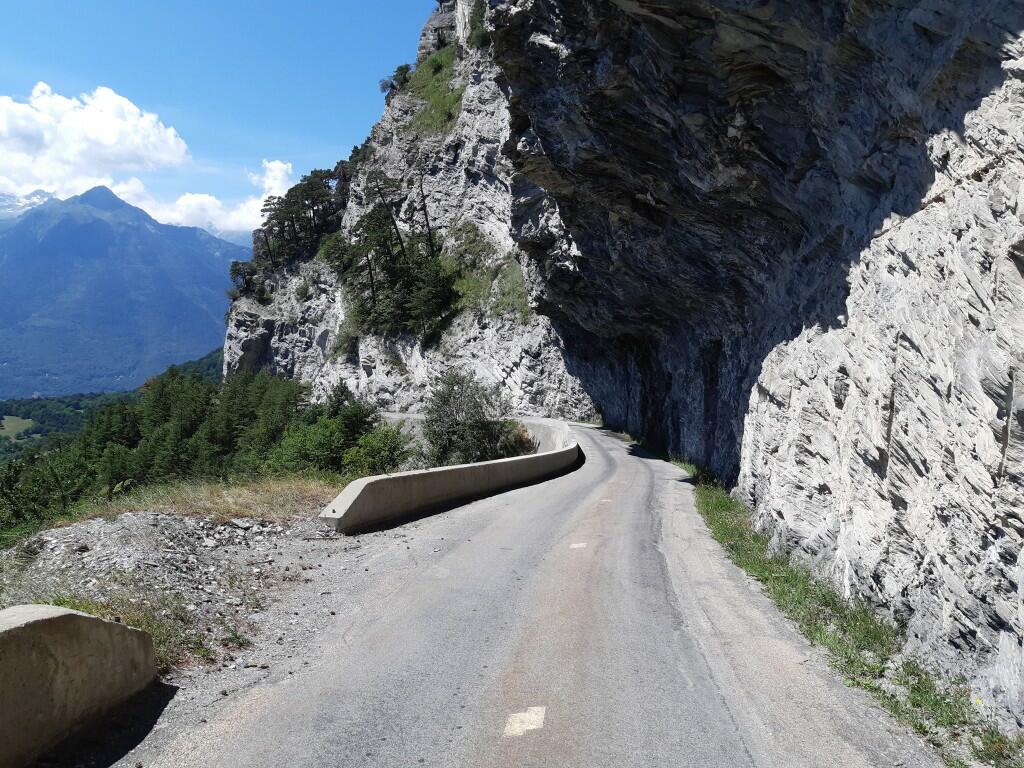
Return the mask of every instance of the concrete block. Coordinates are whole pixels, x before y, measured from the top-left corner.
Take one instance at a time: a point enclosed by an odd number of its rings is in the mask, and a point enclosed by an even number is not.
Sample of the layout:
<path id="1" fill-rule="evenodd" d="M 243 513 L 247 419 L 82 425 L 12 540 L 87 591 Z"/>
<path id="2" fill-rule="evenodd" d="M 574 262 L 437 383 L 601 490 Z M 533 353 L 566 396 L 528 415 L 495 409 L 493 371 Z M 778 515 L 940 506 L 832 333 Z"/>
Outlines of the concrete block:
<path id="1" fill-rule="evenodd" d="M 567 425 L 559 422 L 545 421 L 528 423 L 531 434 L 542 445 L 556 446 L 551 450 L 530 455 L 473 464 L 406 472 L 363 478 L 350 483 L 321 514 L 320 518 L 340 532 L 349 533 L 395 523 L 422 513 L 466 500 L 487 496 L 515 487 L 541 481 L 569 470 L 578 463 L 581 452 Z"/>
<path id="2" fill-rule="evenodd" d="M 21 768 L 75 730 L 148 686 L 156 678 L 156 664 L 152 639 L 147 633 L 72 610 L 47 605 L 26 605 L 0 610 L 0 768 Z"/>

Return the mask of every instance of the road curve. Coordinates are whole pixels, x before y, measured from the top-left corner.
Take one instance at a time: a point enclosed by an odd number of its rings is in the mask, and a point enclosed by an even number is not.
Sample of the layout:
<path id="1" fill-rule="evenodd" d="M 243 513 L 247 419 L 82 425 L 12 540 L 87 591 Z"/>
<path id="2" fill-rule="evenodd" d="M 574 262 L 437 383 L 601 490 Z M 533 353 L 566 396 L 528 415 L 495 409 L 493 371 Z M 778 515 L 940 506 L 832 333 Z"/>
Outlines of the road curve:
<path id="1" fill-rule="evenodd" d="M 573 427 L 588 460 L 578 472 L 461 507 L 425 523 L 450 533 L 432 558 L 390 565 L 386 555 L 375 561 L 351 607 L 329 625 L 302 671 L 241 691 L 207 720 L 167 739 L 144 765 L 292 768 L 331 766 L 501 768 L 659 766 L 938 766 L 934 754 L 879 710 L 864 693 L 846 687 L 743 573 L 728 562 L 695 511 L 693 489 L 683 472 L 596 428 Z"/>

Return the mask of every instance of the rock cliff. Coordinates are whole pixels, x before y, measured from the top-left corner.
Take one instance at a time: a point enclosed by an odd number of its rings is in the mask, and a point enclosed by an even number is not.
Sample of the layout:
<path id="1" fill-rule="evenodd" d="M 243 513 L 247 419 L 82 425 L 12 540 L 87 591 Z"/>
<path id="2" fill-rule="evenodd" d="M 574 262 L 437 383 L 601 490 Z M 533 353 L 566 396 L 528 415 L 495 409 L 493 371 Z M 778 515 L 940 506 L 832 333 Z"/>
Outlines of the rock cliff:
<path id="1" fill-rule="evenodd" d="M 948 673 L 966 675 L 991 711 L 1024 720 L 1024 557 L 1024 38 L 1024 6 L 1012 0 L 905 0 L 682 0 L 491 0 L 486 5 L 487 48 L 469 47 L 474 2 L 444 3 L 428 26 L 420 55 L 449 34 L 464 44 L 456 76 L 465 87 L 461 114 L 445 136 L 424 138 L 405 131 L 417 104 L 398 93 L 371 137 L 378 166 L 409 184 L 423 168 L 431 212 L 444 228 L 472 220 L 500 252 L 513 252 L 525 275 L 535 319 L 460 317 L 437 346 L 363 338 L 357 360 L 332 360 L 328 352 L 345 315 L 336 284 L 315 261 L 295 275 L 281 274 L 269 307 L 242 300 L 235 304 L 226 347 L 228 366 L 267 365 L 325 387 L 340 377 L 404 406 L 415 406 L 431 373 L 460 359 L 506 385 L 524 411 L 584 414 L 592 402 L 607 424 L 645 436 L 714 470 L 735 487 L 780 548 L 907 623 L 913 651 L 923 652 Z M 306 302 L 293 296 L 300 279 L 316 286 Z M 348 222 L 366 203 L 357 183 Z"/>
<path id="2" fill-rule="evenodd" d="M 426 345 L 411 337 L 383 338 L 362 335 L 349 350 L 340 349 L 350 332 L 343 293 L 333 270 L 317 259 L 270 276 L 269 302 L 243 296 L 234 303 L 229 317 L 225 351 L 225 370 L 264 368 L 311 382 L 315 396 L 322 397 L 342 380 L 356 392 L 370 393 L 388 408 L 415 411 L 435 376 L 455 364 L 486 380 L 501 383 L 517 410 L 525 415 L 556 415 L 589 419 L 594 408 L 577 380 L 564 369 L 561 343 L 548 318 L 531 312 L 526 316 L 467 311 L 458 315 L 440 339 Z M 382 120 L 374 127 L 363 151 L 368 155 L 354 181 L 341 227 L 351 229 L 377 201 L 371 178 L 385 177 L 398 183 L 396 199 L 405 200 L 397 219 L 408 227 L 419 221 L 423 199 L 433 225 L 443 236 L 471 227 L 486 240 L 492 263 L 509 262 L 517 269 L 531 270 L 511 235 L 511 164 L 500 150 L 510 131 L 507 101 L 499 86 L 499 72 L 486 50 L 463 46 L 454 68 L 453 87 L 462 92 L 461 110 L 444 132 L 421 129 L 415 122 L 424 101 L 402 90 L 390 95 Z M 454 2 L 445 2 L 426 24 L 419 45 L 420 61 L 445 45 L 456 44 L 460 27 L 463 45 L 470 29 L 468 13 L 458 22 Z"/>

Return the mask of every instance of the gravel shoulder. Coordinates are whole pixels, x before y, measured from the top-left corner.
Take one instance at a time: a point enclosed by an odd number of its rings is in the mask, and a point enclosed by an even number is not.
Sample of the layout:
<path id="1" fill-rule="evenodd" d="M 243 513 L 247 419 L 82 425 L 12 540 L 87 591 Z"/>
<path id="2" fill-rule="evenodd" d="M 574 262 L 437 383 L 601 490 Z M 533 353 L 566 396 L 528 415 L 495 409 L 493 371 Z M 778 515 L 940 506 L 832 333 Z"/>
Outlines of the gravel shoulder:
<path id="1" fill-rule="evenodd" d="M 403 560 L 414 563 L 416 553 L 407 544 L 424 521 L 354 538 L 340 537 L 316 519 L 317 508 L 307 516 L 273 523 L 242 517 L 224 523 L 163 512 L 128 512 L 111 519 L 96 518 L 40 533 L 0 554 L 0 607 L 72 597 L 103 602 L 122 600 L 151 604 L 158 613 L 184 610 L 189 616 L 192 631 L 210 653 L 190 656 L 162 676 L 162 684 L 129 703 L 102 728 L 88 729 L 39 763 L 44 766 L 103 766 L 114 764 L 145 737 L 145 751 L 158 750 L 164 731 L 201 722 L 234 694 L 264 682 L 286 677 L 303 669 L 306 651 L 327 624 L 353 609 L 352 595 L 362 587 L 376 558 L 389 552 L 389 568 Z M 134 753 L 123 765 L 136 766 L 140 761 Z"/>

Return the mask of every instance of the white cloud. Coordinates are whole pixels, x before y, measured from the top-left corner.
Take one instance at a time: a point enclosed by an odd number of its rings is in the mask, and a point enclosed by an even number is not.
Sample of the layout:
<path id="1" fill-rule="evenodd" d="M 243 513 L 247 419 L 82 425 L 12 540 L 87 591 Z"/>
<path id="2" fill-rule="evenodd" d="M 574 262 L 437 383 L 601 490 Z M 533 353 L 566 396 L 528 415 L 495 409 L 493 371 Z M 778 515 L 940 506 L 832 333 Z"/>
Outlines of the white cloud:
<path id="1" fill-rule="evenodd" d="M 148 194 L 142 182 L 134 177 L 123 183 L 114 185 L 113 191 L 128 202 L 142 208 L 159 221 L 167 223 L 201 227 L 216 232 L 252 231 L 262 223 L 261 207 L 268 195 L 283 195 L 292 184 L 292 165 L 283 161 L 263 159 L 261 174 L 248 173 L 250 182 L 260 189 L 260 193 L 248 197 L 236 204 L 228 205 L 212 195 L 200 193 L 186 193 L 170 203 L 158 201 Z"/>
<path id="2" fill-rule="evenodd" d="M 175 129 L 163 123 L 157 114 L 145 111 L 106 86 L 72 99 L 56 93 L 47 83 L 38 82 L 26 102 L 0 95 L 0 192 L 23 195 L 40 188 L 65 198 L 99 185 L 107 186 L 126 201 L 143 209 L 160 222 L 202 227 L 215 232 L 251 231 L 262 223 L 261 206 L 268 195 L 283 195 L 292 184 L 292 164 L 277 160 L 262 160 L 262 173 L 248 173 L 249 181 L 260 191 L 238 202 L 225 202 L 210 194 L 189 192 L 172 201 L 160 200 L 151 195 L 136 174 L 180 166 L 190 161 L 188 146 Z"/>
<path id="3" fill-rule="evenodd" d="M 187 145 L 175 129 L 164 124 L 156 114 L 142 110 L 128 99 L 105 86 L 73 99 L 54 93 L 49 85 L 40 81 L 33 89 L 28 101 L 18 101 L 8 96 L 0 96 L 0 192 L 24 194 L 37 189 L 44 189 L 61 196 L 76 194 L 99 184 L 111 185 L 117 174 L 151 170 L 181 165 L 189 159 Z"/>

